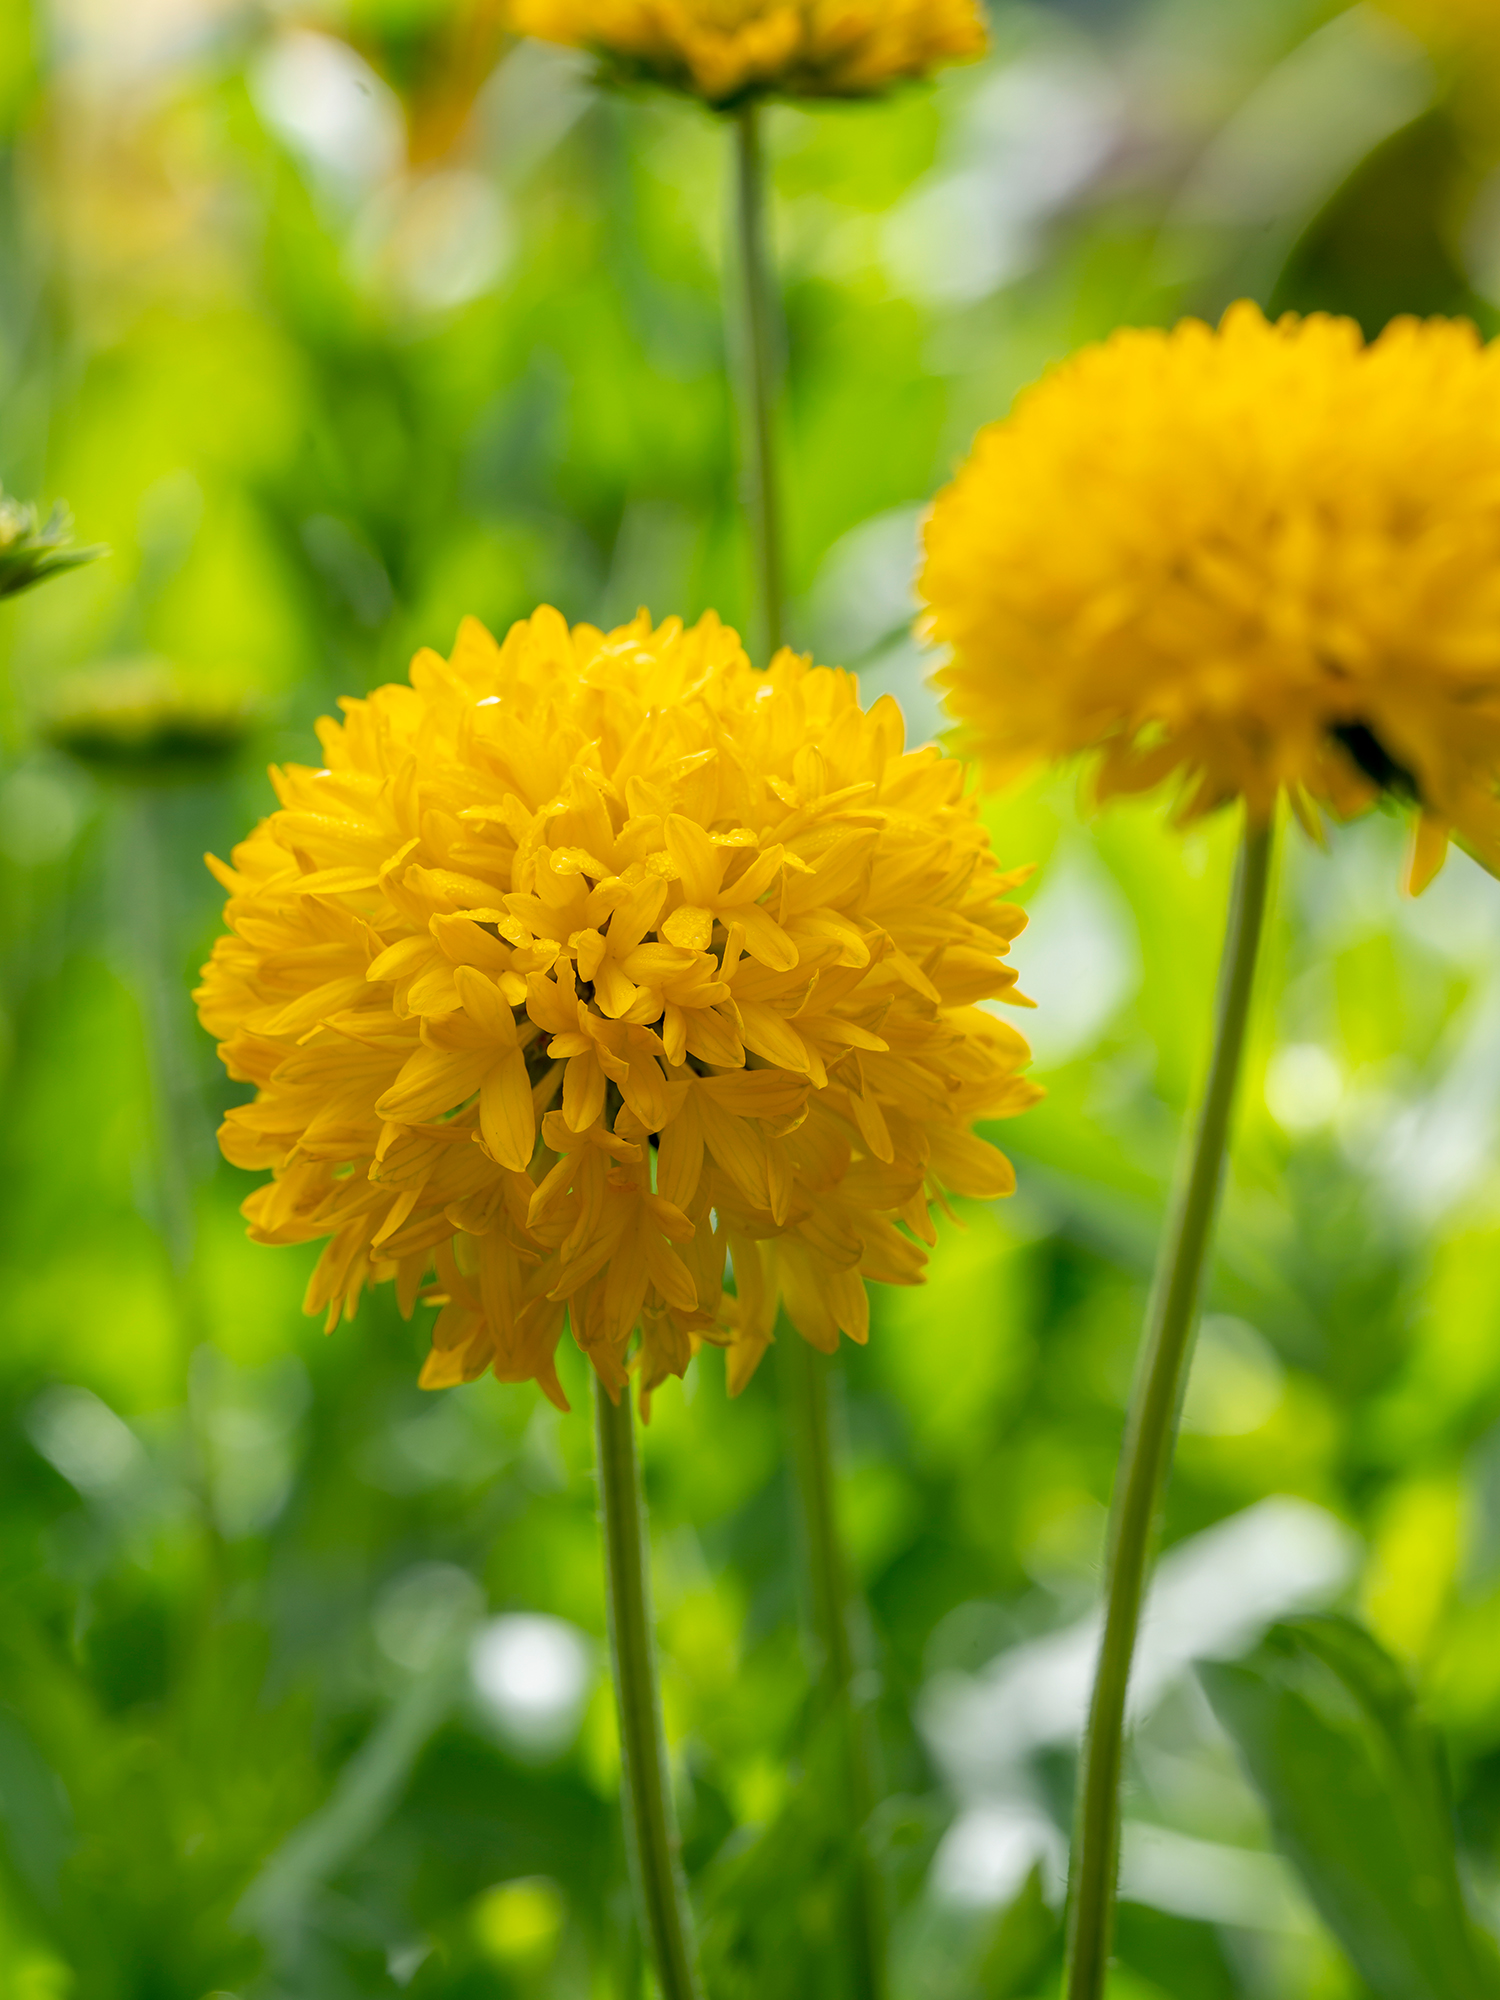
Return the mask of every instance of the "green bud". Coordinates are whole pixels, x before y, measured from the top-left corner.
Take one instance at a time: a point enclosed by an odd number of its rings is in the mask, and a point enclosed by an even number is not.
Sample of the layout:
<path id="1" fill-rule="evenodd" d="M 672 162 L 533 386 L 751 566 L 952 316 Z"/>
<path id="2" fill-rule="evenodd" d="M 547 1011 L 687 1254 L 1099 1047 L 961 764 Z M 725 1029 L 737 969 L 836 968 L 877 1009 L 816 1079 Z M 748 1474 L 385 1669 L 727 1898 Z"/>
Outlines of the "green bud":
<path id="1" fill-rule="evenodd" d="M 11 596 L 55 574 L 92 562 L 108 552 L 104 545 L 72 546 L 72 517 L 64 504 L 58 502 L 43 525 L 35 504 L 8 497 L 0 489 L 0 597 Z"/>

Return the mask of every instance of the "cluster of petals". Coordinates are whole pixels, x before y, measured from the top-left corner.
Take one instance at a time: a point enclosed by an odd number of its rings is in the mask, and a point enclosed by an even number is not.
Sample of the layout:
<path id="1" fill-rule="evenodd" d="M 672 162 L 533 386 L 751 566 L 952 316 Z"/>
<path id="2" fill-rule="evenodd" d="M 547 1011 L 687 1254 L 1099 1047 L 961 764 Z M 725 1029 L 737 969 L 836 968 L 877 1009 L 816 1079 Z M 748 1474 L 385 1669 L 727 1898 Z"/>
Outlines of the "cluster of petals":
<path id="1" fill-rule="evenodd" d="M 543 39 L 591 50 L 616 70 L 679 89 L 721 108 L 764 93 L 809 98 L 865 97 L 983 52 L 987 34 L 977 0 L 510 0 L 515 28 Z"/>
<path id="2" fill-rule="evenodd" d="M 888 696 L 864 711 L 853 677 L 784 652 L 760 672 L 717 618 L 597 631 L 544 608 L 497 642 L 467 620 L 450 659 L 420 653 L 406 685 L 386 685 L 319 726 L 325 766 L 274 772 L 281 805 L 216 871 L 229 892 L 226 922 L 196 998 L 231 1075 L 257 1087 L 220 1133 L 230 1160 L 272 1173 L 244 1207 L 259 1242 L 328 1241 L 309 1287 L 308 1309 L 351 1315 L 367 1281 L 394 1278 L 404 1311 L 422 1297 L 439 1305 L 423 1383 L 536 1379 L 560 1403 L 554 1356 L 564 1319 L 613 1395 L 634 1365 L 646 1395 L 707 1340 L 726 1348 L 731 1388 L 743 1386 L 770 1340 L 779 1302 L 804 1336 L 825 1350 L 868 1333 L 867 1279 L 920 1282 L 934 1199 L 1009 1193 L 1010 1163 L 971 1128 L 1029 1103 L 1025 1040 L 986 1004 L 1015 995 L 1005 953 L 1025 920 L 1006 892 L 959 764 L 930 747 L 907 751 L 900 712 Z"/>
<path id="3" fill-rule="evenodd" d="M 1022 395 L 1010 417 L 988 428 L 929 518 L 923 579 L 924 630 L 949 650 L 938 680 L 972 747 L 998 781 L 1054 758 L 1094 752 L 1097 795 L 1139 791 L 1176 777 L 1184 819 L 1238 796 L 1263 821 L 1283 794 L 1312 830 L 1324 809 L 1344 819 L 1388 793 L 1418 807 L 1410 880 L 1419 889 L 1441 863 L 1451 833 L 1493 867 L 1500 851 L 1500 352 L 1465 322 L 1397 320 L 1369 345 L 1353 321 L 1321 315 L 1270 322 L 1243 302 L 1216 329 L 1188 320 L 1170 331 L 1123 330 L 1060 365 Z"/>

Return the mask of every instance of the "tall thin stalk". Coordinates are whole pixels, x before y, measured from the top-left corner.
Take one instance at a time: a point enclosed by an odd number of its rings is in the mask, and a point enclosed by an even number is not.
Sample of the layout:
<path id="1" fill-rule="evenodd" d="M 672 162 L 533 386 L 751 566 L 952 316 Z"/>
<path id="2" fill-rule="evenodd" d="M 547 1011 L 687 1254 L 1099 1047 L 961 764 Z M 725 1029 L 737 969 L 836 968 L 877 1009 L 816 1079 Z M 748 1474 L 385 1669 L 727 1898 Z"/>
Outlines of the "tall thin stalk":
<path id="1" fill-rule="evenodd" d="M 788 1327 L 775 1350 L 799 1506 L 805 1608 L 819 1675 L 815 1713 L 830 1722 L 839 1739 L 854 1868 L 854 1910 L 847 1948 L 859 2000 L 883 2000 L 888 1991 L 884 1884 L 869 1841 L 869 1822 L 877 1801 L 871 1721 L 855 1696 L 856 1657 L 849 1622 L 851 1594 L 836 1517 L 830 1402 L 830 1361 Z"/>
<path id="2" fill-rule="evenodd" d="M 1071 1875 L 1065 2000 L 1102 2000 L 1112 1942 L 1120 1837 L 1120 1791 L 1128 1686 L 1159 1507 L 1175 1442 L 1182 1394 L 1193 1346 L 1201 1278 L 1215 1219 L 1271 878 L 1273 830 L 1247 823 L 1241 842 L 1220 971 L 1215 1036 L 1209 1073 L 1159 1262 L 1148 1313 L 1143 1358 L 1132 1398 L 1116 1481 L 1106 1568 L 1105 1624 L 1082 1756 Z"/>
<path id="3" fill-rule="evenodd" d="M 877 1799 L 870 1728 L 854 1697 L 855 1660 L 849 1625 L 850 1587 L 836 1519 L 827 1362 L 791 1330 L 778 1344 L 778 1366 L 798 1508 L 804 1579 L 803 1595 L 820 1683 L 819 1708 L 833 1720 L 844 1750 L 844 1792 L 856 1885 L 850 1951 L 858 2000 L 885 2000 L 887 1981 L 883 1884 L 869 1844 L 869 1821 Z M 747 450 L 747 500 L 754 555 L 760 633 L 767 659 L 784 643 L 784 584 L 780 496 L 775 437 L 777 298 L 767 238 L 766 173 L 760 107 L 751 103 L 734 114 L 735 212 Z"/>
<path id="4" fill-rule="evenodd" d="M 767 241 L 766 214 L 766 179 L 760 107 L 751 102 L 734 115 L 735 167 L 735 219 L 739 261 L 739 306 L 745 382 L 748 487 L 747 498 L 755 559 L 757 604 L 767 658 L 783 644 L 784 602 L 780 484 L 778 475 L 774 422 L 776 374 L 776 293 Z"/>
<path id="5" fill-rule="evenodd" d="M 621 1746 L 626 1845 L 639 1916 L 662 2000 L 701 2000 L 691 1916 L 679 1859 L 679 1847 L 661 1712 L 643 1504 L 635 1445 L 632 1395 L 627 1385 L 617 1403 L 595 1382 L 596 1443 L 601 1517 L 605 1540 L 609 1631 Z"/>
<path id="6" fill-rule="evenodd" d="M 179 969 L 173 961 L 173 937 L 168 905 L 170 863 L 160 824 L 162 802 L 156 787 L 126 781 L 116 793 L 119 834 L 119 907 L 129 912 L 127 931 L 143 1017 L 154 1124 L 154 1153 L 158 1226 L 171 1263 L 185 1345 L 189 1352 L 201 1337 L 201 1310 L 192 1279 L 194 1225 L 192 1164 L 201 1135 L 187 1037 L 192 1022 Z"/>

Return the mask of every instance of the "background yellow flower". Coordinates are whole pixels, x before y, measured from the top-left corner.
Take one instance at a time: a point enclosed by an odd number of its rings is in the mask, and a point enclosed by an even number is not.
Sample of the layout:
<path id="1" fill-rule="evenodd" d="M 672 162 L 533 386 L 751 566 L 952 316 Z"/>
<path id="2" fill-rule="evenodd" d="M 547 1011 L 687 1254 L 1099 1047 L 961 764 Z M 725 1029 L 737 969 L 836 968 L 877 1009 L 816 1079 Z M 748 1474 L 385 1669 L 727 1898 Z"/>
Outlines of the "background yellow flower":
<path id="1" fill-rule="evenodd" d="M 329 1240 L 309 1289 L 308 1307 L 351 1315 L 367 1280 L 394 1278 L 407 1312 L 421 1296 L 441 1305 L 423 1383 L 535 1378 L 560 1403 L 552 1357 L 565 1315 L 612 1393 L 625 1381 L 627 1344 L 641 1326 L 644 1389 L 683 1369 L 702 1338 L 728 1345 L 731 1386 L 744 1385 L 770 1338 L 778 1300 L 817 1347 L 867 1336 L 866 1278 L 919 1282 L 933 1198 L 1010 1192 L 1010 1164 L 970 1126 L 1019 1111 L 1037 1094 L 1019 1075 L 1027 1044 L 980 1004 L 1010 995 L 1009 941 L 1022 926 L 955 763 L 931 748 L 907 752 L 894 700 L 862 710 L 853 678 L 784 653 L 762 674 L 712 614 L 691 630 L 641 617 L 609 636 L 543 609 L 498 645 L 471 620 L 449 660 L 419 654 L 408 686 L 385 686 L 320 727 L 327 767 L 279 772 L 281 807 L 234 854 L 227 922 L 197 997 L 231 1074 L 259 1086 L 220 1135 L 234 1163 L 273 1170 L 245 1207 L 258 1241 Z M 733 1254 L 738 1298 L 721 1299 L 726 1253 Z"/>
<path id="2" fill-rule="evenodd" d="M 620 68 L 725 106 L 761 92 L 815 98 L 866 96 L 983 52 L 987 39 L 978 0 L 511 0 L 515 28 L 541 38 L 592 50 Z"/>
<path id="3" fill-rule="evenodd" d="M 1379 8 L 1413 30 L 1434 49 L 1448 56 L 1477 50 L 1500 56 L 1500 14 L 1489 0 L 1378 0 Z"/>
<path id="4" fill-rule="evenodd" d="M 1170 332 L 1125 330 L 1063 364 L 1022 396 L 1012 416 L 982 432 L 971 458 L 932 510 L 922 584 L 928 634 L 951 649 L 938 680 L 970 743 L 998 780 L 1045 759 L 1095 751 L 1098 795 L 1140 791 L 1177 774 L 1188 819 L 1238 795 L 1263 819 L 1283 791 L 1310 824 L 1319 805 L 1347 817 L 1388 792 L 1422 808 L 1413 880 L 1419 887 L 1440 862 L 1452 827 L 1493 867 L 1500 855 L 1500 357 L 1464 322 L 1396 320 L 1368 347 L 1353 321 L 1321 316 L 1268 323 L 1252 304 L 1237 305 L 1217 331 L 1190 320 Z"/>

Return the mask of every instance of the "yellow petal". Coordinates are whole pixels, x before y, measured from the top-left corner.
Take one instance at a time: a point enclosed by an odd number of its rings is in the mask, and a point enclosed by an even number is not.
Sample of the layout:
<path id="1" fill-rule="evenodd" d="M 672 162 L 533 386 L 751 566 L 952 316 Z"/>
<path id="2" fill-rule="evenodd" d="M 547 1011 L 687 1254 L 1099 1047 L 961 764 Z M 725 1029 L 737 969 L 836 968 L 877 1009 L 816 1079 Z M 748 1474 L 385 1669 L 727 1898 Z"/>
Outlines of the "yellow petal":
<path id="1" fill-rule="evenodd" d="M 799 948 L 784 929 L 758 904 L 748 904 L 736 909 L 736 920 L 744 929 L 744 949 L 749 956 L 774 971 L 789 971 L 799 963 Z"/>
<path id="2" fill-rule="evenodd" d="M 683 815 L 674 813 L 667 816 L 665 829 L 668 850 L 677 868 L 685 901 L 695 905 L 709 905 L 718 893 L 729 851 L 715 846 L 704 829 Z"/>
<path id="3" fill-rule="evenodd" d="M 809 1055 L 806 1044 L 784 1016 L 768 1005 L 758 1002 L 742 1002 L 739 1007 L 745 1045 L 771 1063 L 785 1069 L 805 1072 L 809 1066 Z"/>
<path id="4" fill-rule="evenodd" d="M 573 1056 L 568 1063 L 563 1088 L 563 1117 L 572 1130 L 580 1132 L 593 1125 L 603 1111 L 606 1089 L 606 1078 L 594 1054 Z"/>
<path id="5" fill-rule="evenodd" d="M 1412 897 L 1420 895 L 1430 884 L 1446 860 L 1449 841 L 1449 828 L 1444 822 L 1425 812 L 1419 815 L 1413 829 L 1404 882 L 1405 892 Z"/>
<path id="6" fill-rule="evenodd" d="M 482 972 L 469 964 L 459 964 L 454 971 L 454 981 L 465 1011 L 476 1024 L 503 1048 L 515 1049 L 517 1041 L 517 1029 L 513 1010 L 494 982 Z"/>
<path id="7" fill-rule="evenodd" d="M 480 1129 L 490 1154 L 498 1164 L 513 1171 L 523 1171 L 529 1163 L 535 1146 L 536 1132 L 531 1087 L 524 1056 L 518 1051 L 510 1053 L 486 1073 L 480 1087 Z"/>
<path id="8" fill-rule="evenodd" d="M 711 940 L 713 917 L 708 909 L 692 904 L 684 904 L 668 916 L 661 928 L 661 935 L 668 943 L 681 949 L 696 952 L 706 951 Z"/>

